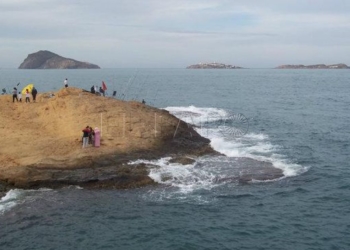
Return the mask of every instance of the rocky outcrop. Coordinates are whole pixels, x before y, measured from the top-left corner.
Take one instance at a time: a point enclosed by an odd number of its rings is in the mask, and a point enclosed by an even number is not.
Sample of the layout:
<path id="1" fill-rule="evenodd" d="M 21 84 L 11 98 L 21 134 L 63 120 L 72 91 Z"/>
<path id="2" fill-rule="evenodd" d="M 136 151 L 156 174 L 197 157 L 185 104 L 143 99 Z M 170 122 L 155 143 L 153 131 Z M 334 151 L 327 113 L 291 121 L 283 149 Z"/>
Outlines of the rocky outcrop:
<path id="1" fill-rule="evenodd" d="M 30 54 L 28 56 L 21 64 L 18 69 L 99 69 L 100 67 L 94 64 L 86 62 L 82 62 L 72 59 L 63 57 L 49 51 L 38 51 L 38 52 Z"/>
<path id="2" fill-rule="evenodd" d="M 0 136 L 1 140 L 0 149 L 0 193 L 10 188 L 32 188 L 47 187 L 54 188 L 69 185 L 78 185 L 88 188 L 132 188 L 155 184 L 148 175 L 149 167 L 143 164 L 129 165 L 130 161 L 141 159 L 149 160 L 167 156 L 178 157 L 186 156 L 191 159 L 181 160 L 186 164 L 190 163 L 193 157 L 209 154 L 217 154 L 209 145 L 209 140 L 200 136 L 191 126 L 172 115 L 168 111 L 155 108 L 134 101 L 130 102 L 94 95 L 81 89 L 69 87 L 56 92 L 53 97 L 48 93 L 38 94 L 36 103 L 13 103 L 11 95 L 0 95 Z M 87 125 L 100 128 L 102 135 L 101 146 L 82 148 L 82 131 Z"/>
<path id="3" fill-rule="evenodd" d="M 327 65 L 323 64 L 309 65 L 281 65 L 275 68 L 278 69 L 349 69 L 350 67 L 349 67 L 345 64 L 340 63 L 340 64 Z"/>
<path id="4" fill-rule="evenodd" d="M 198 64 L 191 65 L 185 68 L 189 69 L 242 69 L 242 67 L 229 65 L 220 63 L 200 63 Z"/>

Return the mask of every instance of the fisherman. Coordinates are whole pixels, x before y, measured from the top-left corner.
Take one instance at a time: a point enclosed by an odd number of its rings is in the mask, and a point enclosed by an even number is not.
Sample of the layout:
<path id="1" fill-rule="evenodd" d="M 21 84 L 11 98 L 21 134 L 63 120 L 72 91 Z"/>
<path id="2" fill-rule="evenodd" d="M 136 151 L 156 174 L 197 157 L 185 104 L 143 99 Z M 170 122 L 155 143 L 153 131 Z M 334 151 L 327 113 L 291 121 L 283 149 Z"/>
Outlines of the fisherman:
<path id="1" fill-rule="evenodd" d="M 37 102 L 36 101 L 37 90 L 34 86 L 32 90 L 33 102 Z"/>
<path id="2" fill-rule="evenodd" d="M 13 89 L 13 102 L 15 102 L 15 99 L 18 103 L 17 93 L 17 89 L 15 86 Z"/>
<path id="3" fill-rule="evenodd" d="M 99 91 L 101 94 L 101 95 L 105 96 L 105 92 L 101 86 L 99 89 Z"/>
<path id="4" fill-rule="evenodd" d="M 95 94 L 95 88 L 94 84 L 91 88 L 91 93 L 94 94 Z"/>
<path id="5" fill-rule="evenodd" d="M 142 99 L 142 104 L 146 104 L 146 103 L 144 99 Z"/>
<path id="6" fill-rule="evenodd" d="M 66 89 L 68 86 L 68 80 L 67 77 L 64 81 L 64 85 Z"/>

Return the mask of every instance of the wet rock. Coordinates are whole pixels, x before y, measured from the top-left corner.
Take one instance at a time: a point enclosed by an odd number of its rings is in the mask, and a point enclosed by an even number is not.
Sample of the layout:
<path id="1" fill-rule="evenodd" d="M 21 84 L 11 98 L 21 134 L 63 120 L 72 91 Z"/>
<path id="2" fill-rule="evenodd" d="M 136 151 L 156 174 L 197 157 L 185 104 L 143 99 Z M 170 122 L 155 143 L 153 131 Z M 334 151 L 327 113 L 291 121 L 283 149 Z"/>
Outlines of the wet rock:
<path id="1" fill-rule="evenodd" d="M 174 158 L 173 157 L 170 161 L 169 159 L 169 163 L 178 163 L 183 165 L 187 165 L 192 164 L 196 161 L 194 159 L 186 157 L 178 157 Z"/>

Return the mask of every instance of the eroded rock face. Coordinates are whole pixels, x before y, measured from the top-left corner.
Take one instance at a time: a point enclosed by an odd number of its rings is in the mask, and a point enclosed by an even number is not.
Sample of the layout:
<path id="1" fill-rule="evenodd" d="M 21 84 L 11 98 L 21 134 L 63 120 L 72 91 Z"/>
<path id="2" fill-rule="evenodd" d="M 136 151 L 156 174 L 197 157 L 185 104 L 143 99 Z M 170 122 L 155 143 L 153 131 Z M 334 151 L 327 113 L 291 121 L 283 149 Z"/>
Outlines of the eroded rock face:
<path id="1" fill-rule="evenodd" d="M 63 57 L 49 51 L 38 51 L 38 52 L 30 54 L 28 56 L 22 63 L 19 67 L 19 69 L 98 69 L 101 68 L 97 65 L 86 62 L 82 62 L 72 59 Z"/>

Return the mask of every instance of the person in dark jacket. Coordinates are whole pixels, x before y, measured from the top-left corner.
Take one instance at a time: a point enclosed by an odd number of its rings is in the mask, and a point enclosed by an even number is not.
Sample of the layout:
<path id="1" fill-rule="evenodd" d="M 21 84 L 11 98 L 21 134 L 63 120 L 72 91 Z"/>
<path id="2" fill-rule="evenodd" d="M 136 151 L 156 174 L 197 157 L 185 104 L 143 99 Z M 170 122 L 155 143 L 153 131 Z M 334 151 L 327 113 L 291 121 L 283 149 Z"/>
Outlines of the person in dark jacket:
<path id="1" fill-rule="evenodd" d="M 37 89 L 34 87 L 33 86 L 32 92 L 33 102 L 36 102 Z"/>
<path id="2" fill-rule="evenodd" d="M 95 88 L 94 84 L 91 88 L 91 93 L 94 94 L 95 94 Z"/>
<path id="3" fill-rule="evenodd" d="M 13 102 L 15 102 L 15 99 L 18 103 L 17 93 L 17 89 L 18 88 L 14 87 L 13 92 Z"/>
<path id="4" fill-rule="evenodd" d="M 92 127 L 89 127 L 90 132 L 89 133 L 89 140 L 88 144 L 93 144 L 94 136 L 95 135 L 94 131 Z"/>
<path id="5" fill-rule="evenodd" d="M 99 89 L 99 91 L 101 94 L 101 95 L 105 96 L 105 92 L 101 86 Z"/>

